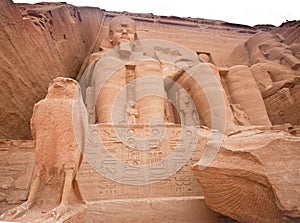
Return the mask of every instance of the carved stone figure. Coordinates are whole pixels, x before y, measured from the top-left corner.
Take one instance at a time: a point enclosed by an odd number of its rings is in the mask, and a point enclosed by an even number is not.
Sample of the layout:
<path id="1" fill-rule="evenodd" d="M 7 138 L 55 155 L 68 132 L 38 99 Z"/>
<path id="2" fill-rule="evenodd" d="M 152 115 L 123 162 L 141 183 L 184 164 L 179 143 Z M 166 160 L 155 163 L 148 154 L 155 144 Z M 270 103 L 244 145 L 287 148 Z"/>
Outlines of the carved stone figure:
<path id="1" fill-rule="evenodd" d="M 259 32 L 248 39 L 245 44 L 249 52 L 249 64 L 252 65 L 257 63 L 268 62 L 272 61 L 290 68 L 296 71 L 300 66 L 300 61 L 296 58 L 288 45 L 284 43 L 284 37 L 278 33 L 273 34 L 268 32 Z"/>
<path id="2" fill-rule="evenodd" d="M 96 123 L 109 123 L 113 122 L 111 113 L 113 106 L 118 106 L 120 111 L 126 111 L 127 101 L 136 101 L 139 115 L 138 123 L 148 123 L 154 117 L 164 120 L 164 106 L 165 102 L 164 98 L 165 93 L 163 80 L 161 63 L 150 55 L 146 55 L 141 46 L 136 42 L 131 42 L 138 39 L 136 32 L 136 28 L 135 21 L 128 17 L 122 15 L 113 18 L 109 27 L 109 36 L 111 44 L 113 48 L 106 51 L 106 54 L 101 56 L 88 67 L 80 81 L 84 89 L 92 88 L 94 92 L 94 98 Z M 113 117 L 117 117 L 118 121 L 126 120 L 126 112 L 117 113 Z M 90 98 L 90 92 L 84 92 L 85 96 L 85 102 L 89 103 L 86 98 Z M 113 101 L 116 103 L 111 103 Z"/>
<path id="3" fill-rule="evenodd" d="M 240 104 L 232 104 L 230 105 L 233 112 L 234 118 L 235 123 L 238 125 L 246 125 L 244 126 L 250 125 L 249 118 L 247 115 L 242 109 Z"/>
<path id="4" fill-rule="evenodd" d="M 126 110 L 128 118 L 127 116 L 127 119 L 129 124 L 136 124 L 137 122 L 136 120 L 139 116 L 138 112 L 136 108 L 136 103 L 132 101 L 129 101 L 128 104 L 127 110 Z"/>
<path id="5" fill-rule="evenodd" d="M 277 34 L 274 35 L 269 33 L 264 32 L 260 32 L 252 37 L 245 43 L 250 53 L 250 60 L 251 70 L 261 92 L 263 93 L 269 90 L 273 87 L 292 81 L 300 72 L 298 69 L 300 66 L 300 60 L 293 55 L 293 53 L 288 45 L 284 43 L 284 39 L 281 35 Z M 295 47 L 294 49 L 294 54 L 296 52 Z"/>
<path id="6" fill-rule="evenodd" d="M 195 54 L 196 58 L 181 59 L 181 61 L 186 63 L 186 70 L 174 74 L 171 78 L 173 80 L 187 92 L 195 107 L 195 112 L 192 119 L 190 117 L 188 123 L 195 121 L 195 116 L 198 116 L 197 119 L 201 125 L 204 125 L 211 128 L 212 126 L 212 110 L 215 114 L 215 123 L 222 123 L 226 128 L 226 134 L 233 130 L 235 126 L 234 124 L 233 117 L 225 91 L 221 83 L 219 74 L 216 66 L 205 61 L 200 60 L 196 53 Z M 175 85 L 168 87 L 168 96 L 171 97 L 182 90 Z M 181 108 L 179 104 L 178 112 L 183 125 L 185 121 L 183 115 L 185 105 L 182 103 Z M 219 103 L 210 103 L 214 101 L 224 102 L 221 107 Z M 186 110 L 193 114 L 192 110 Z M 218 97 L 211 97 L 214 95 L 218 95 Z M 198 81 L 194 80 L 198 78 Z"/>
<path id="7" fill-rule="evenodd" d="M 73 79 L 57 77 L 50 84 L 46 98 L 37 103 L 34 107 L 34 111 L 31 121 L 31 127 L 33 138 L 36 142 L 35 165 L 35 169 L 32 183 L 27 201 L 21 205 L 9 210 L 2 215 L 0 219 L 11 220 L 26 215 L 30 215 L 31 210 L 34 206 L 42 210 L 48 210 L 48 213 L 41 219 L 59 219 L 70 211 L 72 207 L 80 207 L 85 203 L 82 197 L 77 183 L 76 176 L 82 161 L 82 151 L 85 145 L 85 133 L 87 126 L 87 120 L 85 108 L 82 99 L 79 84 Z"/>
<path id="8" fill-rule="evenodd" d="M 299 103 L 300 99 L 299 94 L 299 90 L 300 62 L 299 57 L 300 49 L 299 45 L 300 39 L 299 28 L 291 27 L 288 29 L 283 29 L 283 32 L 279 29 L 275 32 L 259 32 L 251 37 L 242 45 L 238 47 L 232 52 L 230 56 L 232 63 L 239 64 L 237 63 L 248 65 L 260 91 L 264 101 L 268 115 L 273 124 L 281 124 L 285 123 L 298 124 L 300 123 L 300 118 L 296 111 L 300 108 Z M 235 56 L 239 54 L 239 58 Z"/>
<path id="9" fill-rule="evenodd" d="M 196 121 L 198 117 L 196 113 L 196 111 L 193 105 L 190 97 L 189 97 L 184 89 L 180 89 L 178 92 L 178 104 L 180 115 L 181 120 L 181 124 L 188 126 L 194 126 L 198 123 Z"/>
<path id="10" fill-rule="evenodd" d="M 249 123 L 252 125 L 263 125 L 270 126 L 271 124 L 265 107 L 264 102 L 259 90 L 250 70 L 248 66 L 242 65 L 237 65 L 229 68 L 227 73 L 224 77 L 229 95 L 230 95 L 230 99 L 232 104 L 240 104 L 241 108 L 249 118 Z"/>
<path id="11" fill-rule="evenodd" d="M 226 126 L 229 133 L 234 127 L 234 120 L 232 112 L 230 108 L 230 103 L 241 105 L 241 109 L 248 115 L 251 125 L 270 125 L 263 101 L 252 76 L 249 69 L 243 71 L 236 75 L 236 69 L 231 68 L 225 78 L 228 81 L 227 86 L 227 95 L 222 85 L 220 75 L 216 66 L 212 64 L 208 55 L 200 53 L 199 58 L 185 58 L 180 53 L 173 49 L 166 49 L 162 47 L 155 47 L 151 52 L 144 50 L 142 45 L 137 41 L 136 26 L 134 21 L 128 17 L 122 15 L 112 19 L 109 28 L 109 35 L 110 43 L 114 48 L 107 51 L 96 60 L 88 67 L 80 81 L 83 88 L 88 90 L 84 91 L 86 104 L 88 108 L 95 108 L 95 115 L 91 114 L 90 117 L 96 117 L 89 123 L 111 123 L 114 116 L 119 123 L 126 119 L 127 113 L 126 113 L 128 101 L 136 101 L 138 110 L 139 117 L 136 121 L 140 123 L 149 123 L 154 117 L 164 120 L 175 120 L 175 117 L 167 117 L 166 108 L 170 106 L 166 104 L 166 95 L 163 77 L 162 63 L 164 56 L 173 58 L 175 66 L 185 64 L 187 70 L 200 63 L 198 67 L 205 74 L 216 80 L 217 83 L 213 89 L 211 83 L 203 79 L 201 88 L 195 81 L 193 77 L 189 76 L 187 72 L 177 77 L 176 82 L 180 84 L 191 96 L 194 101 L 197 110 L 194 115 L 199 116 L 200 121 L 206 126 L 211 127 L 211 109 L 218 109 L 218 105 L 212 108 L 206 96 L 220 90 L 223 96 L 225 102 L 226 120 Z M 249 87 L 243 87 L 244 91 L 237 91 L 236 87 L 241 85 L 241 83 L 246 83 Z M 249 99 L 248 95 L 250 92 L 252 96 Z M 258 104 L 254 108 L 252 104 Z M 192 119 L 188 119 L 190 124 Z"/>

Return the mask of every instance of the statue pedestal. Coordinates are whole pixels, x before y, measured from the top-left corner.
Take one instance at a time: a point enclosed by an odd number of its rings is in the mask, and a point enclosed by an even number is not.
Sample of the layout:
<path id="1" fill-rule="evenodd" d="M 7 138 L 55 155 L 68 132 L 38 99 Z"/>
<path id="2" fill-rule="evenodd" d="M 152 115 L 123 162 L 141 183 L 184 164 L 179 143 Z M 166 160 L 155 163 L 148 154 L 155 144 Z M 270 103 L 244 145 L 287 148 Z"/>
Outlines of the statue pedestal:
<path id="1" fill-rule="evenodd" d="M 73 210 L 73 211 L 64 217 L 62 218 L 60 222 L 67 223 L 83 223 L 85 218 L 87 208 L 86 206 L 82 206 L 81 208 Z"/>
<path id="2" fill-rule="evenodd" d="M 58 219 L 52 218 L 48 216 L 48 212 L 44 211 L 40 211 L 44 209 L 35 207 L 32 209 L 25 215 L 14 220 L 10 221 L 0 221 L 0 223 L 52 223 L 83 223 L 86 215 L 87 206 L 85 205 L 79 205 L 77 206 L 73 206 L 70 211 L 66 212 L 63 216 Z"/>
<path id="3" fill-rule="evenodd" d="M 45 218 L 43 217 L 39 219 L 34 221 L 34 223 L 83 223 L 86 214 L 87 206 L 83 205 L 81 206 L 75 207 L 70 210 L 70 211 L 66 213 L 60 218 L 58 220 L 51 218 L 45 220 Z"/>
<path id="4" fill-rule="evenodd" d="M 183 222 L 196 223 L 215 223 L 219 222 L 223 223 L 227 221 L 222 221 L 222 216 L 207 208 L 204 202 L 204 197 L 200 196 L 182 196 L 180 197 L 152 197 L 124 199 L 116 199 L 96 201 L 87 202 L 88 210 L 85 218 L 86 222 L 166 222 L 179 223 Z"/>

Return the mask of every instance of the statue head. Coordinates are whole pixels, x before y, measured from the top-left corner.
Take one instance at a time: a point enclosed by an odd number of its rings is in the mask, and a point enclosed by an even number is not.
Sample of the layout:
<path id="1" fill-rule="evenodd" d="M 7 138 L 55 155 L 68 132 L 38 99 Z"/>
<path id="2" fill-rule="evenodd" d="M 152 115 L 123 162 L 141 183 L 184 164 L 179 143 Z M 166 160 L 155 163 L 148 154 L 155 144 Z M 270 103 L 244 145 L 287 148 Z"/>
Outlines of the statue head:
<path id="1" fill-rule="evenodd" d="M 114 46 L 120 45 L 122 43 L 137 40 L 136 28 L 136 24 L 134 20 L 133 20 L 127 16 L 123 15 L 121 15 L 113 18 L 110 23 L 109 28 L 109 36 L 111 44 Z"/>
<path id="2" fill-rule="evenodd" d="M 80 88 L 78 82 L 70 78 L 61 77 L 57 77 L 50 82 L 48 89 L 48 93 L 46 97 L 49 98 L 72 99 L 76 94 L 80 93 Z"/>
<path id="3" fill-rule="evenodd" d="M 259 32 L 247 40 L 245 44 L 248 49 L 250 53 L 250 59 L 251 65 L 258 62 L 262 62 L 264 60 L 268 60 L 282 64 L 287 66 L 293 69 L 298 69 L 300 66 L 300 60 L 294 56 L 291 49 L 288 45 L 284 43 L 284 38 L 279 34 L 273 34 L 265 32 Z M 259 60 L 262 59 L 262 61 Z"/>
<path id="4" fill-rule="evenodd" d="M 258 46 L 262 54 L 266 57 L 271 60 L 279 60 L 283 59 L 284 55 L 287 54 L 291 54 L 291 52 L 290 48 L 286 45 L 279 42 L 273 41 L 273 44 L 269 43 L 262 44 Z"/>
<path id="5" fill-rule="evenodd" d="M 131 108 L 135 109 L 136 107 L 136 103 L 133 101 L 128 101 L 128 107 Z"/>
<path id="6" fill-rule="evenodd" d="M 199 55 L 198 55 L 201 62 L 208 63 L 209 63 L 210 59 L 209 55 L 205 53 L 199 53 Z"/>

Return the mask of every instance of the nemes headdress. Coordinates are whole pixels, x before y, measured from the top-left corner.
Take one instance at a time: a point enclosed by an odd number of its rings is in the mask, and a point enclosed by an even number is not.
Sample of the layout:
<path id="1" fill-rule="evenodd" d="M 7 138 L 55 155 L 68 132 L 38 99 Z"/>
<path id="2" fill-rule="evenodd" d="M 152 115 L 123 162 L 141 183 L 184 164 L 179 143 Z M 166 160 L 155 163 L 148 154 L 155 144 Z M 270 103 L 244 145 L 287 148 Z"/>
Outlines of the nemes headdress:
<path id="1" fill-rule="evenodd" d="M 136 24 L 134 20 L 127 16 L 123 15 L 120 15 L 115 17 L 111 20 L 109 27 L 109 35 L 111 36 L 113 32 L 113 30 L 117 27 L 129 27 L 133 29 L 136 34 Z"/>

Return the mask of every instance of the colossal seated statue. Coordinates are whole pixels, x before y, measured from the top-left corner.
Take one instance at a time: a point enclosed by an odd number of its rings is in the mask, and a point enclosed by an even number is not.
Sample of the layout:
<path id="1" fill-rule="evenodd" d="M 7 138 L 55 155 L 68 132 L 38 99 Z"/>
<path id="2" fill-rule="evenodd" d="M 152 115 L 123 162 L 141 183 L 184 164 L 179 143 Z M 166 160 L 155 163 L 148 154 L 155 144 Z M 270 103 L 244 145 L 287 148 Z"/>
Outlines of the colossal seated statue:
<path id="1" fill-rule="evenodd" d="M 264 100 L 269 117 L 273 124 L 281 124 L 285 123 L 296 124 L 300 124 L 300 118 L 296 111 L 300 108 L 299 86 L 300 66 L 299 53 L 300 47 L 300 38 L 299 29 L 291 28 L 286 31 L 273 33 L 265 32 L 259 32 L 251 37 L 242 45 L 238 47 L 231 53 L 230 57 L 233 64 L 243 64 L 248 65 L 260 91 Z"/>
<path id="2" fill-rule="evenodd" d="M 251 71 L 248 66 L 242 65 L 237 65 L 229 68 L 228 73 L 224 77 L 225 81 L 231 101 L 231 104 L 239 104 L 241 108 L 245 113 L 248 116 L 250 125 L 263 125 L 270 126 L 271 124 L 267 113 L 265 107 L 264 102 L 256 83 L 252 75 Z"/>
<path id="3" fill-rule="evenodd" d="M 300 60 L 294 56 L 290 47 L 283 42 L 283 37 L 278 34 L 274 35 L 270 33 L 265 32 L 261 32 L 248 39 L 245 44 L 250 53 L 249 65 L 251 66 L 251 70 L 260 90 L 263 94 L 267 91 L 273 87 L 282 86 L 284 83 L 292 81 L 297 76 L 299 76 L 300 72 L 298 68 L 300 67 Z"/>
<path id="4" fill-rule="evenodd" d="M 233 129 L 235 125 L 242 125 L 241 121 L 235 121 L 232 109 L 234 107 L 236 112 L 238 108 L 249 117 L 249 121 L 242 124 L 259 125 L 270 125 L 261 96 L 249 69 L 245 67 L 231 68 L 226 76 L 227 97 L 222 84 L 218 69 L 214 64 L 208 62 L 204 55 L 187 57 L 181 52 L 174 49 L 158 46 L 150 47 L 138 41 L 135 22 L 128 17 L 121 15 L 112 19 L 109 28 L 109 39 L 113 48 L 99 54 L 99 57 L 90 64 L 82 76 L 80 81 L 88 110 L 90 123 L 110 123 L 114 122 L 121 123 L 127 120 L 131 116 L 130 120 L 138 124 L 148 124 L 154 117 L 163 121 L 187 124 L 194 124 L 195 114 L 202 125 L 212 127 L 212 110 L 218 110 L 220 105 L 210 103 L 208 95 L 213 95 L 219 91 L 223 98 L 225 117 L 219 118 L 219 123 L 225 121 L 227 132 Z M 175 95 L 185 95 L 175 86 L 175 90 L 166 84 L 166 77 L 179 84 L 192 99 L 193 107 L 182 109 L 183 103 L 179 104 L 179 98 L 171 100 Z M 176 74 L 164 74 L 165 56 L 172 57 L 173 66 L 182 71 L 180 75 Z M 200 85 L 195 81 L 196 75 L 190 75 L 190 71 L 194 71 L 197 66 L 197 73 L 202 73 L 200 79 L 206 75 L 215 81 L 202 80 Z M 135 104 L 138 116 L 128 113 L 128 102 Z M 231 107 L 230 104 L 239 104 Z"/>
<path id="5" fill-rule="evenodd" d="M 111 113 L 114 106 L 117 106 L 116 112 L 117 122 L 121 122 L 127 119 L 126 107 L 128 107 L 128 102 L 134 102 L 138 108 L 139 117 L 136 119 L 136 123 L 148 123 L 154 117 L 164 120 L 165 106 L 165 93 L 162 74 L 162 67 L 160 61 L 156 60 L 152 57 L 143 53 L 139 48 L 138 42 L 132 42 L 137 39 L 135 22 L 127 16 L 118 16 L 112 19 L 109 29 L 109 38 L 113 48 L 107 51 L 104 55 L 99 57 L 88 67 L 80 81 L 84 89 L 87 89 L 85 98 L 87 106 L 89 108 L 90 119 L 90 123 L 111 123 L 113 118 Z M 145 81 L 144 77 L 150 77 Z M 89 104 L 94 104 L 94 106 L 89 106 Z M 95 107 L 95 116 L 93 114 Z"/>
<path id="6" fill-rule="evenodd" d="M 225 99 L 226 109 L 233 113 L 233 117 L 227 118 L 233 120 L 236 125 L 267 125 L 267 126 L 271 124 L 265 109 L 264 103 L 254 79 L 249 68 L 246 66 L 233 66 L 228 69 L 221 77 L 217 67 L 213 64 L 209 62 L 209 58 L 203 54 L 199 54 L 200 59 L 208 65 L 215 75 L 219 81 L 221 86 L 226 90 L 227 97 Z M 240 116 L 241 113 L 244 113 L 244 120 L 242 121 L 236 116 Z M 228 125 L 233 122 L 229 121 Z"/>

